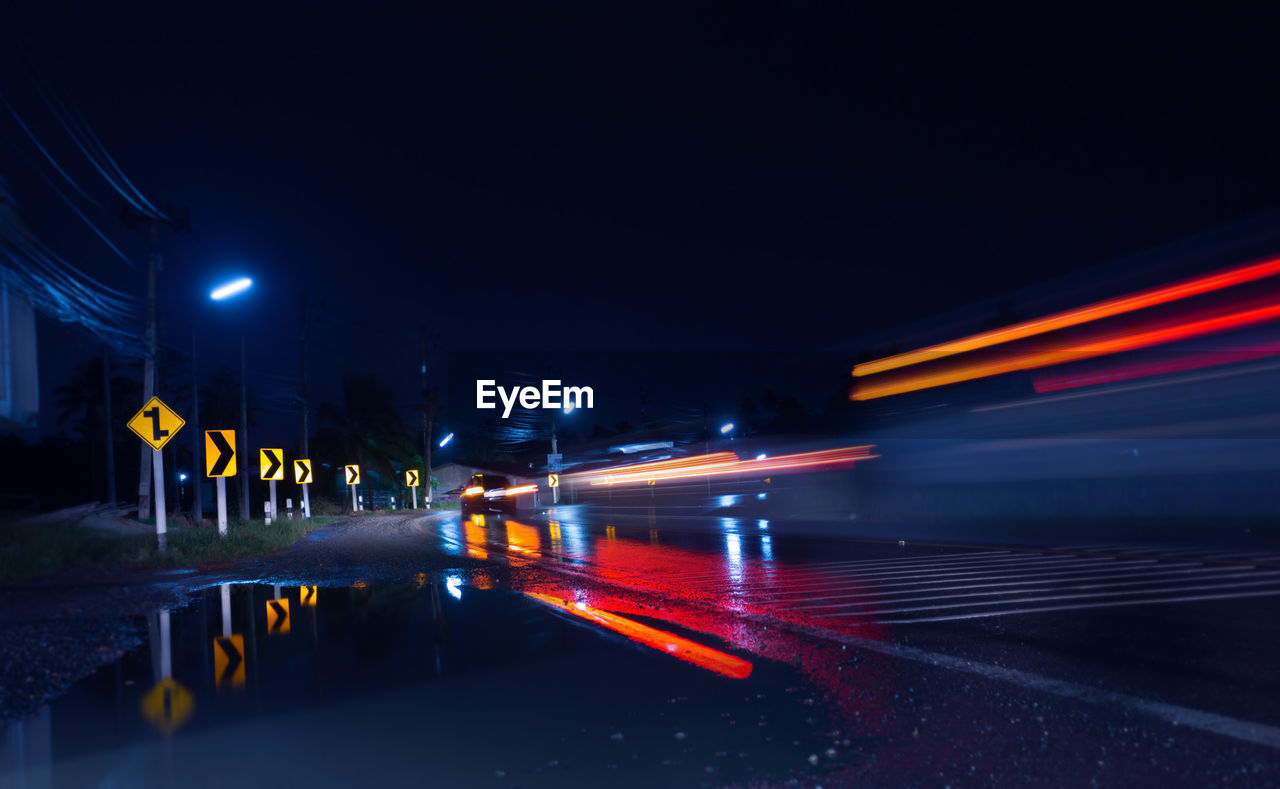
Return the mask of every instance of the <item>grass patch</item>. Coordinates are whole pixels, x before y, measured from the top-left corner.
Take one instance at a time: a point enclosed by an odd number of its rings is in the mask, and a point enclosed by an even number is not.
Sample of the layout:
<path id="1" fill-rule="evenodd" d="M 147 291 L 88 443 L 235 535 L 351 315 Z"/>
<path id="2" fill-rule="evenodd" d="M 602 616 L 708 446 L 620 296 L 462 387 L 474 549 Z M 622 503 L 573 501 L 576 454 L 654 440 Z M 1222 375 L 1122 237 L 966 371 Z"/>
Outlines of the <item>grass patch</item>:
<path id="1" fill-rule="evenodd" d="M 335 521 L 337 517 L 323 516 L 310 519 L 286 519 L 267 526 L 261 521 L 230 521 L 226 538 L 219 536 L 215 527 L 173 527 L 167 533 L 168 550 L 159 552 L 155 534 L 116 534 L 72 523 L 33 524 L 23 523 L 0 523 L 0 585 L 16 583 L 70 568 L 104 564 L 117 564 L 137 568 L 191 567 L 211 563 L 232 562 L 281 550 L 312 531 Z"/>

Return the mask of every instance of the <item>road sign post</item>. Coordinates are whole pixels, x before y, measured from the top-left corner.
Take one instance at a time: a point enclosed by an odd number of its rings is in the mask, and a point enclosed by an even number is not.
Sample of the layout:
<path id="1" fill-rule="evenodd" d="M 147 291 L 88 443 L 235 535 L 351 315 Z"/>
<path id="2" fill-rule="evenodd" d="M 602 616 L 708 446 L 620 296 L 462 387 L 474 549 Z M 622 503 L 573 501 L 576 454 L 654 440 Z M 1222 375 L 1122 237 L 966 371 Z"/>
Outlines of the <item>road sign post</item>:
<path id="1" fill-rule="evenodd" d="M 226 492 L 225 477 L 218 477 L 216 480 L 217 517 L 218 531 L 221 536 L 225 536 L 228 531 L 228 523 L 226 499 Z"/>
<path id="2" fill-rule="evenodd" d="M 219 535 L 226 536 L 228 528 L 226 502 L 226 486 L 225 479 L 236 474 L 237 469 L 235 445 L 235 430 L 205 430 L 205 448 L 206 476 L 216 478 L 218 521 Z"/>
<path id="3" fill-rule="evenodd" d="M 269 482 L 269 490 L 270 500 L 267 521 L 268 526 L 273 520 L 279 520 L 276 490 L 276 481 L 284 478 L 284 453 L 283 449 L 260 448 L 260 478 Z"/>
<path id="4" fill-rule="evenodd" d="M 360 471 L 358 465 L 350 464 L 345 466 L 346 482 L 351 488 L 353 512 L 358 512 L 360 508 L 357 490 L 360 483 Z"/>
<path id="5" fill-rule="evenodd" d="M 293 463 L 295 483 L 301 487 L 302 493 L 302 511 L 301 516 L 306 519 L 311 517 L 309 502 L 309 485 L 312 479 L 311 461 L 308 459 L 296 459 Z"/>
<path id="6" fill-rule="evenodd" d="M 412 493 L 413 508 L 417 509 L 418 505 L 416 489 L 420 484 L 420 472 L 416 469 L 410 469 L 406 471 L 406 486 L 409 487 Z"/>
<path id="7" fill-rule="evenodd" d="M 162 449 L 184 425 L 185 421 L 157 397 L 152 396 L 127 423 L 128 427 L 146 443 L 152 447 L 152 474 L 154 478 L 155 490 L 154 498 L 158 549 L 164 551 L 167 547 L 167 527 L 165 497 L 165 482 Z"/>

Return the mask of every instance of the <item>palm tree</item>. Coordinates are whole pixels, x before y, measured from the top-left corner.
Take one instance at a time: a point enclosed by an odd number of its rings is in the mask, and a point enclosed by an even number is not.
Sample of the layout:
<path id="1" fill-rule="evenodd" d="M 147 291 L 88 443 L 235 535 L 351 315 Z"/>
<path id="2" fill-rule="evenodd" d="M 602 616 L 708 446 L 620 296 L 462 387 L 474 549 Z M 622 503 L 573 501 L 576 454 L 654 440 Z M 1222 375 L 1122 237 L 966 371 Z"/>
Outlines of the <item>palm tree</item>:
<path id="1" fill-rule="evenodd" d="M 113 414 L 107 417 L 103 381 L 104 364 L 102 356 L 94 356 L 76 365 L 69 383 L 56 387 L 54 394 L 54 401 L 59 410 L 58 423 L 61 428 L 71 424 L 74 434 L 88 442 L 90 461 L 90 498 L 97 498 L 98 446 L 106 431 L 108 417 L 113 426 L 122 427 L 136 409 L 142 405 L 137 382 L 127 377 L 113 376 L 110 383 Z M 113 499 L 118 491 L 109 491 L 106 499 Z M 105 450 L 114 452 L 115 447 L 109 447 Z"/>
<path id="2" fill-rule="evenodd" d="M 343 400 L 341 406 L 325 403 L 320 408 L 320 419 L 332 432 L 333 439 L 342 453 L 343 463 L 353 459 L 365 471 L 393 484 L 397 482 L 397 467 L 416 454 L 412 433 L 397 410 L 393 393 L 371 376 L 348 374 L 343 376 Z"/>

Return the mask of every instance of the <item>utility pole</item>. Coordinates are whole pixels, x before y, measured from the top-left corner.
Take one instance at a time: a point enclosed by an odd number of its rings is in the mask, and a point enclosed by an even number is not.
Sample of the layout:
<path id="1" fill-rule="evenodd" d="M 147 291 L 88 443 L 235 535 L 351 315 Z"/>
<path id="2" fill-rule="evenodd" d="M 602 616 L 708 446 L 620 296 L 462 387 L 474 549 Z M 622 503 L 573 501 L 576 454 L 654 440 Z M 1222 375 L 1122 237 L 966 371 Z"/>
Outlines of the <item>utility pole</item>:
<path id="1" fill-rule="evenodd" d="M 106 457 L 107 485 L 107 503 L 114 508 L 116 502 L 116 486 L 113 437 L 113 421 L 111 393 L 110 357 L 109 346 L 104 344 L 103 351 L 103 380 L 104 392 L 107 452 Z"/>
<path id="2" fill-rule="evenodd" d="M 431 465 L 430 458 L 430 427 L 428 414 L 427 393 L 427 365 L 426 358 L 427 350 L 425 325 L 420 325 L 420 377 L 421 402 L 423 457 L 425 469 L 427 490 L 426 497 L 428 508 L 431 496 L 430 491 Z"/>
<path id="3" fill-rule="evenodd" d="M 195 326 L 193 322 L 191 329 L 192 357 L 192 396 L 193 400 L 192 413 L 191 438 L 192 470 L 190 476 L 192 483 L 193 494 L 192 513 L 194 525 L 199 526 L 202 522 L 202 507 L 201 484 L 203 467 L 200 454 L 202 432 L 200 428 L 199 414 L 198 373 L 196 351 Z"/>
<path id="4" fill-rule="evenodd" d="M 156 225 L 153 221 L 150 227 L 150 246 L 148 267 L 144 361 L 143 402 L 147 402 L 155 395 L 156 329 L 156 310 L 155 299 L 158 262 Z M 141 449 L 140 470 L 138 492 L 138 521 L 145 521 L 151 514 L 151 482 L 154 450 L 144 443 Z"/>
<path id="5" fill-rule="evenodd" d="M 248 521 L 250 517 L 249 486 L 249 464 L 250 453 L 247 435 L 247 394 L 245 348 L 245 333 L 242 328 L 240 340 L 241 349 L 241 407 L 240 450 L 245 461 L 239 467 L 240 487 L 240 516 L 243 521 Z"/>
<path id="6" fill-rule="evenodd" d="M 425 492 L 424 497 L 425 505 L 429 510 L 432 497 L 431 481 L 432 477 L 431 446 L 431 438 L 434 416 L 437 406 L 438 391 L 429 391 L 427 380 L 427 361 L 428 339 L 424 324 L 420 329 L 420 360 L 423 456 L 425 476 Z M 430 339 L 434 342 L 438 339 L 438 335 L 433 335 Z"/>
<path id="7" fill-rule="evenodd" d="M 152 215 L 131 211 L 127 205 L 123 205 L 120 217 L 127 227 L 132 228 L 141 223 L 149 225 L 149 243 L 144 361 L 143 402 L 147 402 L 155 395 L 156 383 L 156 276 L 161 263 L 158 251 L 158 228 L 162 224 L 176 231 L 191 232 L 189 216 L 185 211 L 182 218 L 176 220 L 164 215 Z M 154 451 L 144 444 L 141 453 L 138 494 L 138 520 L 146 520 L 151 514 L 151 488 Z M 165 480 L 161 479 L 156 482 L 162 486 Z M 162 498 L 163 492 L 157 494 L 157 498 Z"/>
<path id="8" fill-rule="evenodd" d="M 305 290 L 300 293 L 300 333 L 301 423 L 300 458 L 309 459 L 308 416 L 308 375 L 306 345 L 307 309 L 307 295 Z M 301 484 L 302 517 L 310 519 L 309 490 L 309 484 Z"/>

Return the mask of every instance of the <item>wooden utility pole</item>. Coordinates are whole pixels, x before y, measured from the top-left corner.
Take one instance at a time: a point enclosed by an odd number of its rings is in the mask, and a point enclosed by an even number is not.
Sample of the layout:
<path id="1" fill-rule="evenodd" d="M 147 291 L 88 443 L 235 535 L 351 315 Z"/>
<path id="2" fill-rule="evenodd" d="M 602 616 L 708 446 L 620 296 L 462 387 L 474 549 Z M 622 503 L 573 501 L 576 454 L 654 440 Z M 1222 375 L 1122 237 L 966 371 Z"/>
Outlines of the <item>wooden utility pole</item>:
<path id="1" fill-rule="evenodd" d="M 106 431 L 106 441 L 107 503 L 114 508 L 117 492 L 116 487 L 113 430 L 113 418 L 111 394 L 110 354 L 108 345 L 103 346 L 103 377 Z"/>
<path id="2" fill-rule="evenodd" d="M 191 328 L 192 358 L 192 418 L 190 427 L 191 437 L 192 469 L 190 476 L 193 492 L 192 515 L 194 525 L 199 526 L 202 522 L 203 513 L 202 509 L 201 482 L 203 478 L 203 466 L 200 453 L 202 441 L 199 416 L 198 373 L 196 350 L 195 328 L 194 323 Z"/>

